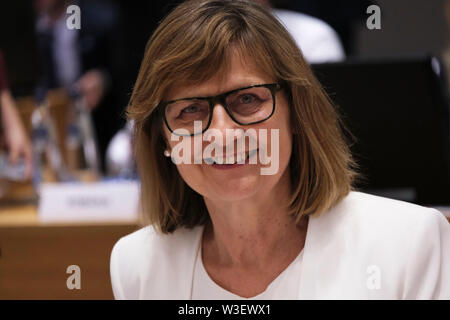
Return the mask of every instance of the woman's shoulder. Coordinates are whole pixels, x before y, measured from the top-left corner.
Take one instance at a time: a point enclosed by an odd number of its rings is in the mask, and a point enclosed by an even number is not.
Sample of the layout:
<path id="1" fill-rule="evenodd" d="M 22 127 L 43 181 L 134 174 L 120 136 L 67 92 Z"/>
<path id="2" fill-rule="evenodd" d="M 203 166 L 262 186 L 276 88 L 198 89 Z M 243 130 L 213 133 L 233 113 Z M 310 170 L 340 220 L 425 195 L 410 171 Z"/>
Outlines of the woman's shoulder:
<path id="1" fill-rule="evenodd" d="M 434 241 L 438 244 L 445 237 L 450 238 L 450 225 L 444 215 L 436 209 L 429 208 L 406 202 L 368 194 L 360 192 L 350 192 L 343 200 L 334 207 L 320 216 L 313 218 L 312 234 L 320 235 L 326 231 L 334 241 L 349 243 L 353 243 L 357 248 L 376 249 L 402 250 L 415 244 L 424 248 Z"/>
<path id="2" fill-rule="evenodd" d="M 319 269 L 314 271 L 328 279 L 325 275 L 330 274 L 337 279 L 343 280 L 347 284 L 332 294 L 339 295 L 344 291 L 351 297 L 356 291 L 369 298 L 408 299 L 450 298 L 449 288 L 441 286 L 450 280 L 450 225 L 444 215 L 435 209 L 359 192 L 351 192 L 340 203 L 320 216 L 311 218 L 308 240 L 309 252 Z M 366 281 L 370 282 L 374 274 L 381 279 L 379 288 L 375 290 Z M 322 266 L 316 261 L 325 261 Z"/>
<path id="3" fill-rule="evenodd" d="M 445 220 L 444 214 L 435 209 L 407 202 L 369 194 L 361 192 L 352 191 L 334 208 L 330 210 L 337 212 L 337 215 L 341 214 L 352 220 L 371 221 L 382 221 L 385 223 L 399 223 L 407 225 L 411 223 L 414 224 L 418 222 L 431 219 Z"/>
<path id="4" fill-rule="evenodd" d="M 201 233 L 202 227 L 197 227 L 190 229 L 184 228 L 180 228 L 169 234 L 163 234 L 159 232 L 152 226 L 147 226 L 121 238 L 117 241 L 112 250 L 110 261 L 110 267 L 111 279 L 114 295 L 116 299 L 136 299 L 150 296 L 155 292 L 143 292 L 141 288 L 149 288 L 144 284 L 150 282 L 154 284 L 163 279 L 163 274 L 178 273 L 173 269 L 186 267 L 194 257 Z"/>
<path id="5" fill-rule="evenodd" d="M 174 247 L 185 246 L 196 239 L 198 235 L 201 231 L 201 227 L 196 227 L 191 229 L 183 228 L 179 228 L 172 233 L 166 234 L 158 231 L 153 225 L 149 225 L 133 232 L 119 239 L 113 247 L 123 249 L 128 252 L 136 251 L 141 253 L 146 250 L 157 247 Z"/>

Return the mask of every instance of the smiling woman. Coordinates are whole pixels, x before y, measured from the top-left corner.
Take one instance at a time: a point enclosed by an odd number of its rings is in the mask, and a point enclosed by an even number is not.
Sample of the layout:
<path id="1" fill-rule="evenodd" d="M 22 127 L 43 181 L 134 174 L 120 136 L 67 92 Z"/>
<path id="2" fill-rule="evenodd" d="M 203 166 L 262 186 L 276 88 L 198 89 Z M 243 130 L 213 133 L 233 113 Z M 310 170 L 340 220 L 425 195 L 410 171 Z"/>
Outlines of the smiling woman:
<path id="1" fill-rule="evenodd" d="M 250 1 L 232 3 L 228 1 L 189 1 L 175 9 L 160 25 L 149 41 L 128 109 L 128 116 L 135 121 L 136 146 L 148 145 L 153 147 L 140 150 L 137 155 L 143 178 L 143 200 L 144 210 L 163 232 L 173 231 L 178 226 L 195 226 L 207 220 L 208 214 L 201 193 L 190 193 L 189 181 L 182 178 L 176 167 L 163 157 L 170 131 L 178 129 L 171 121 L 173 115 L 171 106 L 174 100 L 217 95 L 255 84 L 278 83 L 284 90 L 275 92 L 273 110 L 279 111 L 241 122 L 226 103 L 213 101 L 221 107 L 215 108 L 209 100 L 207 119 L 203 119 L 203 130 L 214 128 L 219 118 L 213 116 L 213 112 L 230 116 L 224 120 L 235 120 L 224 129 L 253 128 L 278 129 L 290 132 L 284 137 L 280 131 L 280 141 L 285 145 L 293 146 L 290 172 L 283 172 L 291 175 L 293 189 L 291 202 L 292 212 L 298 219 L 304 214 L 323 212 L 348 194 L 354 176 L 350 154 L 342 136 L 336 111 L 321 88 L 288 32 L 266 9 Z M 170 180 L 169 189 L 175 188 L 170 197 L 160 196 L 161 192 L 167 195 L 164 184 Z M 191 214 L 184 214 L 181 208 L 186 208 Z M 290 156 L 291 150 L 285 147 L 285 152 Z M 264 106 L 272 106 L 269 102 Z M 314 181 L 321 181 L 320 185 Z"/>
<path id="2" fill-rule="evenodd" d="M 245 299 L 352 298 L 448 298 L 450 278 L 450 227 L 441 213 L 431 209 L 351 191 L 355 175 L 354 166 L 336 110 L 313 75 L 296 44 L 284 27 L 264 8 L 248 0 L 190 0 L 175 8 L 161 23 L 149 41 L 128 109 L 128 115 L 135 123 L 136 155 L 141 178 L 141 195 L 143 212 L 148 226 L 119 240 L 111 254 L 111 276 L 115 297 L 121 299 Z M 269 165 L 261 155 L 269 150 L 278 167 L 272 174 L 261 174 Z M 376 286 L 367 285 L 375 277 L 366 270 L 381 270 L 377 273 Z M 196 162 L 199 153 L 202 158 L 211 149 L 207 162 Z M 177 149 L 182 138 L 189 142 L 181 152 Z M 174 161 L 174 154 L 191 161 Z M 257 141 L 257 148 L 251 146 L 251 140 Z"/>

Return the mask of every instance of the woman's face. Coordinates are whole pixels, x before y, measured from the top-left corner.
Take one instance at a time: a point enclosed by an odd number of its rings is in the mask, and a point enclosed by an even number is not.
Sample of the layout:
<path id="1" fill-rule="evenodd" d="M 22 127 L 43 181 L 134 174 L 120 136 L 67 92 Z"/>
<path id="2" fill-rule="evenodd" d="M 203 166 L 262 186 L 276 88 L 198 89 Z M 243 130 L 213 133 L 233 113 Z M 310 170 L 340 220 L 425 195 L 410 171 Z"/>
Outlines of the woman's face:
<path id="1" fill-rule="evenodd" d="M 198 138 L 202 141 L 199 149 L 204 153 L 206 148 L 212 143 L 224 153 L 226 152 L 226 146 L 232 142 L 235 152 L 238 148 L 236 138 L 227 141 L 227 129 L 242 130 L 246 132 L 252 131 L 257 133 L 256 137 L 258 152 L 253 156 L 258 160 L 246 160 L 244 164 L 232 165 L 208 164 L 203 161 L 199 164 L 194 164 L 194 139 L 190 138 L 192 159 L 189 164 L 183 163 L 176 165 L 180 175 L 189 186 L 204 197 L 212 201 L 241 201 L 268 195 L 272 192 L 284 190 L 289 181 L 288 167 L 292 146 L 292 131 L 290 125 L 289 107 L 284 91 L 280 89 L 275 96 L 276 105 L 274 114 L 267 120 L 257 124 L 247 125 L 240 125 L 232 120 L 222 105 L 218 103 L 214 106 L 211 123 L 208 131 L 213 130 L 221 132 L 223 138 L 219 141 L 205 141 L 204 134 Z M 247 63 L 236 53 L 232 55 L 229 71 L 222 77 L 215 77 L 200 85 L 177 86 L 170 89 L 164 101 L 191 97 L 214 96 L 228 91 L 253 85 L 274 83 L 276 80 L 263 74 L 254 66 Z M 168 144 L 168 150 L 172 152 L 184 137 L 178 137 L 180 141 L 171 141 L 171 131 L 164 125 L 164 131 Z M 271 163 L 262 164 L 260 160 L 262 150 L 266 150 Z M 246 156 L 250 150 L 248 139 L 245 145 Z M 264 168 L 270 174 L 262 174 Z M 262 133 L 267 139 L 261 139 Z M 166 161 L 172 161 L 168 157 Z M 278 188 L 283 184 L 283 188 Z"/>

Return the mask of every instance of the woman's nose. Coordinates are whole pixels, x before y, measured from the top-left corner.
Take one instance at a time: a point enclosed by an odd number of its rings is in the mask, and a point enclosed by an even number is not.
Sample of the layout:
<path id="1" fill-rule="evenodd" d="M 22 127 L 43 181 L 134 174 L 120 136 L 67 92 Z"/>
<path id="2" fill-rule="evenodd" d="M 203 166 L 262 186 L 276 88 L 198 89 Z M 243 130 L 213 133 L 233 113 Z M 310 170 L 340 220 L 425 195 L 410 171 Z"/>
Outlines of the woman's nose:
<path id="1" fill-rule="evenodd" d="M 213 143 L 219 146 L 226 147 L 227 150 L 229 148 L 228 144 L 233 144 L 233 148 L 236 148 L 236 142 L 242 134 L 243 130 L 240 125 L 233 120 L 227 112 L 225 108 L 222 104 L 218 103 L 214 105 L 211 122 L 209 128 L 206 132 L 206 136 L 212 133 L 215 137 Z M 213 132 L 217 130 L 220 132 L 220 136 Z M 219 140 L 221 136 L 222 141 L 217 141 Z M 229 152 L 225 150 L 224 149 L 223 152 Z"/>
<path id="2" fill-rule="evenodd" d="M 235 129 L 240 128 L 239 124 L 233 121 L 233 120 L 227 112 L 225 108 L 222 104 L 217 103 L 214 107 L 211 122 L 209 128 L 209 129 L 213 129 L 220 130 L 222 133 L 224 137 L 226 133 L 226 129 Z"/>

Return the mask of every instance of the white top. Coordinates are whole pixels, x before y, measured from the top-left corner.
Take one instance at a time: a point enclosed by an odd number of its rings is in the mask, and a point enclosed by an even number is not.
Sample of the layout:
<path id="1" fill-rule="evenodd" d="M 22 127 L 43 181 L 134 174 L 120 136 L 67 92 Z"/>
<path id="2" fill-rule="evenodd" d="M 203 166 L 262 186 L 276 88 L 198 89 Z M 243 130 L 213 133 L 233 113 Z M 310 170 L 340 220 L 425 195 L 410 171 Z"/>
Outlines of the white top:
<path id="1" fill-rule="evenodd" d="M 297 299 L 450 299 L 450 225 L 444 216 L 437 210 L 399 201 L 357 192 L 352 192 L 337 205 L 319 216 L 311 216 L 308 220 L 308 228 L 302 255 L 301 272 L 286 272 L 286 278 L 298 275 L 300 280 L 291 279 L 298 284 Z M 164 235 L 157 233 L 151 225 L 122 238 L 116 243 L 112 251 L 110 268 L 112 285 L 115 299 L 193 299 L 195 267 L 200 246 L 203 227 L 196 227 L 192 229 L 179 228 L 172 234 Z"/>
<path id="2" fill-rule="evenodd" d="M 345 54 L 340 40 L 338 35 L 333 28 L 323 21 L 308 15 L 289 10 L 275 9 L 272 12 L 286 28 L 299 46 L 306 60 L 310 63 L 317 63 L 341 61 L 345 59 Z"/>
<path id="3" fill-rule="evenodd" d="M 268 300 L 297 299 L 298 294 L 301 269 L 302 255 L 303 249 L 285 270 L 280 273 L 267 287 L 263 292 L 255 296 L 248 298 L 242 297 L 224 289 L 212 280 L 204 267 L 202 259 L 202 251 L 200 246 L 196 260 L 193 282 L 192 299 L 197 300 Z"/>

